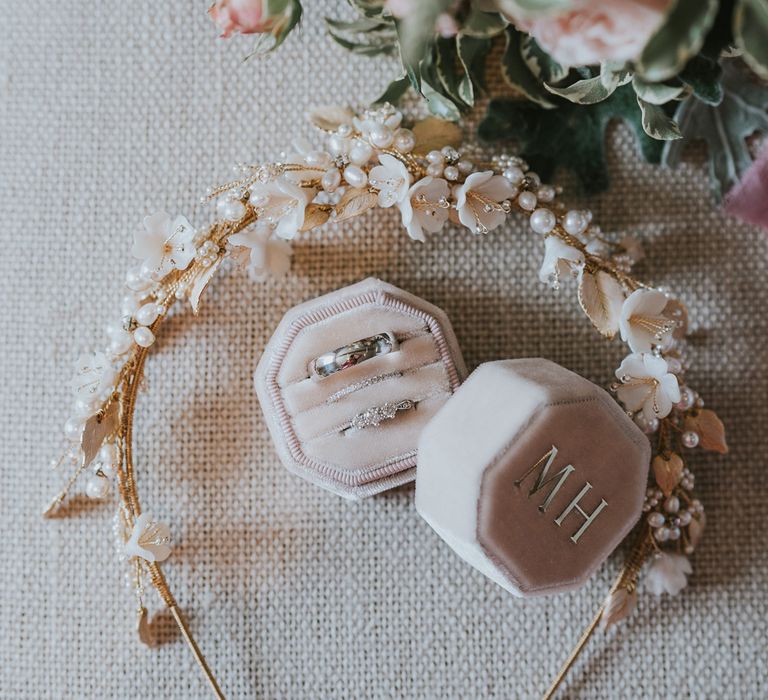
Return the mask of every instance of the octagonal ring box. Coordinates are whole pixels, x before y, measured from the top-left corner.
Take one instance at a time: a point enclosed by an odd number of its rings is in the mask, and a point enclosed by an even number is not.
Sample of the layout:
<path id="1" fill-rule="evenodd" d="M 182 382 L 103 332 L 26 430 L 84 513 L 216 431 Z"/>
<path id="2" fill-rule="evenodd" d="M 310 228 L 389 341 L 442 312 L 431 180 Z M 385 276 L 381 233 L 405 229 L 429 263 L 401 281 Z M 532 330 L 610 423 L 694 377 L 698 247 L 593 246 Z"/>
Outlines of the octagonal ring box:
<path id="1" fill-rule="evenodd" d="M 461 557 L 516 596 L 528 596 L 566 591 L 581 586 L 629 532 L 641 515 L 650 457 L 650 442 L 607 392 L 587 380 L 545 359 L 525 359 L 490 362 L 477 368 L 422 432 L 418 449 L 416 504 L 418 512 Z"/>
<path id="2" fill-rule="evenodd" d="M 466 377 L 466 369 L 453 331 L 444 312 L 424 300 L 377 279 L 371 278 L 294 307 L 285 315 L 265 349 L 255 372 L 256 390 L 281 461 L 292 472 L 347 498 L 366 497 L 413 480 L 415 475 L 417 442 L 423 428 Z M 309 364 L 328 351 L 386 332 L 394 334 L 397 347 L 322 378 L 310 377 Z M 363 428 L 351 427 L 352 418 L 368 409 L 405 401 L 414 402 L 408 410 L 398 410 L 393 418 Z"/>

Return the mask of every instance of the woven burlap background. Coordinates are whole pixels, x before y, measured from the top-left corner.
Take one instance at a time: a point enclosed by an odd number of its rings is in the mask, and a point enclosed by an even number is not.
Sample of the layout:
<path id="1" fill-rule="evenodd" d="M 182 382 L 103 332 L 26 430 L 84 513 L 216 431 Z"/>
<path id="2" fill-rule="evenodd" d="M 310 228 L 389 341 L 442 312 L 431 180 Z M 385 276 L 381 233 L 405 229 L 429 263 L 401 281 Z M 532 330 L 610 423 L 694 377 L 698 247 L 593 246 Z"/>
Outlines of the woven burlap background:
<path id="1" fill-rule="evenodd" d="M 292 277 L 257 286 L 243 276 L 226 272 L 211 289 L 198 320 L 186 313 L 173 316 L 152 353 L 137 423 L 139 484 L 145 507 L 171 525 L 175 546 L 165 571 L 203 649 L 230 698 L 533 698 L 543 690 L 598 605 L 621 561 L 615 555 L 582 591 L 553 598 L 519 602 L 457 559 L 414 512 L 412 487 L 353 504 L 292 477 L 278 464 L 250 380 L 261 349 L 285 311 L 296 303 L 374 274 L 442 306 L 451 318 L 470 368 L 496 358 L 546 356 L 605 385 L 622 354 L 620 344 L 602 343 L 578 310 L 572 285 L 556 293 L 537 282 L 540 243 L 519 220 L 483 239 L 454 228 L 420 246 L 406 238 L 393 211 L 379 211 L 356 222 L 303 236 L 296 246 Z M 342 10 L 343 3 L 310 1 L 303 28 L 274 56 L 242 62 L 251 40 L 219 41 L 201 2 L 138 2 L 24 3 L 1 0 L 0 5 L 0 206 L 2 212 L 0 462 L 0 698 L 205 698 L 208 689 L 168 617 L 154 619 L 162 642 L 155 650 L 141 646 L 133 630 L 135 605 L 113 547 L 110 505 L 76 501 L 67 517 L 44 522 L 39 513 L 60 482 L 48 469 L 69 405 L 67 382 L 77 353 L 100 346 L 105 322 L 115 317 L 133 233 L 146 213 L 162 207 L 204 223 L 210 213 L 196 203 L 206 187 L 227 177 L 233 162 L 271 158 L 298 135 L 311 135 L 303 113 L 314 104 L 371 100 L 394 69 L 384 61 L 352 57 L 324 37 L 322 17 Z M 728 460 L 698 453 L 692 458 L 709 525 L 688 590 L 676 599 L 643 597 L 629 624 L 595 639 L 572 673 L 562 698 L 761 698 L 768 697 L 766 633 L 766 352 L 768 248 L 764 234 L 722 216 L 711 203 L 702 151 L 690 150 L 685 167 L 673 173 L 640 162 L 628 132 L 614 127 L 608 149 L 613 188 L 589 201 L 566 195 L 575 205 L 590 206 L 606 231 L 639 233 L 648 247 L 643 274 L 685 296 L 694 322 L 690 380 L 727 422 L 732 451 Z"/>

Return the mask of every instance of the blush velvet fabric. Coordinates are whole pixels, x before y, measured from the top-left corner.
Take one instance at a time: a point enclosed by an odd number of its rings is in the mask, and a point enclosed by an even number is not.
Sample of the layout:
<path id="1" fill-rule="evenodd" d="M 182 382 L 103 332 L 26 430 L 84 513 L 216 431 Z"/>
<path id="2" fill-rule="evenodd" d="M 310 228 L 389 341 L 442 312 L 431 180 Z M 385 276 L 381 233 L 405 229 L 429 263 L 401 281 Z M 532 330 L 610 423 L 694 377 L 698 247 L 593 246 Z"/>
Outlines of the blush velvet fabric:
<path id="1" fill-rule="evenodd" d="M 433 302 L 448 313 L 470 370 L 489 359 L 544 356 L 606 387 L 623 355 L 621 344 L 602 341 L 582 315 L 570 282 L 557 293 L 538 283 L 542 243 L 517 217 L 485 238 L 450 226 L 422 246 L 408 239 L 392 209 L 299 237 L 290 278 L 259 285 L 226 270 L 206 293 L 198 318 L 185 311 L 169 319 L 147 365 L 147 389 L 138 399 L 136 462 L 142 503 L 171 527 L 174 550 L 164 570 L 229 699 L 533 698 L 542 692 L 601 601 L 622 560 L 613 555 L 585 588 L 554 598 L 519 601 L 460 560 L 415 512 L 411 485 L 353 504 L 288 473 L 279 462 L 253 388 L 252 370 L 282 316 L 295 304 L 374 275 Z M 39 513 L 60 482 L 49 469 L 70 400 L 67 384 L 78 354 L 102 344 L 105 324 L 119 313 L 121 279 L 129 263 L 132 238 L 144 215 L 163 208 L 203 224 L 211 213 L 195 203 L 207 187 L 230 178 L 232 163 L 272 158 L 299 136 L 316 136 L 302 115 L 314 105 L 372 100 L 398 71 L 397 64 L 350 55 L 326 38 L 322 18 L 344 13 L 343 2 L 307 1 L 303 28 L 274 55 L 242 61 L 252 48 L 250 39 L 219 40 L 203 3 L 95 0 L 73 4 L 0 2 L 0 204 L 3 248 L 0 257 L 0 552 L 0 697 L 18 700 L 105 698 L 124 700 L 208 698 L 207 688 L 172 623 L 151 593 L 146 597 L 162 644 L 149 650 L 136 640 L 133 599 L 111 537 L 113 507 L 76 499 L 61 518 L 45 523 Z M 690 380 L 728 425 L 731 456 L 691 455 L 708 522 L 688 590 L 675 599 L 643 596 L 630 622 L 594 639 L 571 673 L 563 698 L 762 698 L 768 695 L 765 673 L 768 551 L 765 546 L 768 371 L 766 365 L 768 246 L 763 232 L 723 215 L 711 205 L 702 151 L 694 146 L 676 173 L 642 163 L 627 129 L 611 127 L 608 148 L 612 190 L 584 199 L 561 173 L 565 202 L 591 209 L 608 235 L 631 232 L 643 239 L 648 257 L 637 272 L 682 294 L 689 303 L 693 331 Z"/>

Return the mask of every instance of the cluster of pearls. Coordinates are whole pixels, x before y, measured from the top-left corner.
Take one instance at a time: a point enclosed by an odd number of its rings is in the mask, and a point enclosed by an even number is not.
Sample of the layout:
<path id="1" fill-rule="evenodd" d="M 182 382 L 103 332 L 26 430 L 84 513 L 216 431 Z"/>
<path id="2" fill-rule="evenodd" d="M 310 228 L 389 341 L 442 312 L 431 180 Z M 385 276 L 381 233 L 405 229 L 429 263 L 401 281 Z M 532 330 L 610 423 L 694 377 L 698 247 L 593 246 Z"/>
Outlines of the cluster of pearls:
<path id="1" fill-rule="evenodd" d="M 114 477 L 119 458 L 119 453 L 116 445 L 113 441 L 102 445 L 97 456 L 94 471 L 86 483 L 86 494 L 90 499 L 101 500 L 107 497 L 111 490 L 111 479 Z"/>
<path id="2" fill-rule="evenodd" d="M 220 257 L 221 251 L 220 246 L 209 239 L 204 242 L 197 248 L 195 257 L 203 267 L 210 267 Z"/>
<path id="3" fill-rule="evenodd" d="M 459 180 L 461 175 L 466 176 L 474 171 L 474 165 L 470 160 L 461 157 L 461 154 L 453 147 L 447 146 L 442 149 L 430 151 L 426 156 L 427 165 L 426 172 L 428 176 L 437 178 L 442 177 L 451 182 L 455 182 Z"/>
<path id="4" fill-rule="evenodd" d="M 686 496 L 684 500 L 688 503 L 687 507 L 682 505 L 680 496 L 673 494 L 665 498 L 663 492 L 658 487 L 649 487 L 646 492 L 643 508 L 647 522 L 653 531 L 654 538 L 660 543 L 677 541 L 681 539 L 684 531 L 694 519 L 700 519 L 704 512 L 703 504 L 697 499 L 691 499 Z M 679 486 L 684 492 L 690 492 L 694 487 L 694 475 L 688 468 L 684 468 Z M 693 546 L 688 543 L 683 548 L 686 554 L 690 554 L 693 550 Z"/>

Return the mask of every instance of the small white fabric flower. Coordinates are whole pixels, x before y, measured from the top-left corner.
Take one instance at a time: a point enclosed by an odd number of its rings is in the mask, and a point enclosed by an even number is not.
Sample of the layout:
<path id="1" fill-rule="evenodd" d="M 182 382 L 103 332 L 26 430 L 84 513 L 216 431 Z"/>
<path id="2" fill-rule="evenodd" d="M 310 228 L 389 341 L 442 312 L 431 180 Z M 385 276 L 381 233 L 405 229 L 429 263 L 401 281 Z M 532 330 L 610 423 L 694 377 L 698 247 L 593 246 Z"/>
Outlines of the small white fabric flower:
<path id="1" fill-rule="evenodd" d="M 668 349 L 673 343 L 672 331 L 675 327 L 675 322 L 663 315 L 663 311 L 669 301 L 668 297 L 661 292 L 654 290 L 638 289 L 628 296 L 623 305 L 619 321 L 619 326 L 622 339 L 628 344 L 633 352 L 651 352 L 654 345 L 662 349 Z"/>
<path id="2" fill-rule="evenodd" d="M 627 410 L 633 412 L 642 411 L 643 416 L 648 420 L 665 417 L 671 412 L 673 404 L 680 401 L 680 388 L 676 377 L 668 371 L 668 363 L 662 358 L 646 353 L 633 353 L 626 357 L 616 371 L 617 378 L 622 382 L 617 389 L 617 396 Z"/>
<path id="3" fill-rule="evenodd" d="M 315 195 L 315 191 L 303 188 L 284 177 L 280 177 L 267 183 L 256 183 L 251 189 L 250 203 L 259 211 L 259 221 L 268 224 L 280 238 L 289 239 L 294 238 L 303 223 L 306 206 Z"/>
<path id="4" fill-rule="evenodd" d="M 568 244 L 556 235 L 550 235 L 545 240 L 545 253 L 543 262 L 538 276 L 542 282 L 556 284 L 563 275 L 576 273 L 583 265 L 585 261 L 584 253 L 578 249 Z"/>
<path id="5" fill-rule="evenodd" d="M 509 208 L 509 200 L 513 198 L 516 193 L 516 188 L 507 178 L 493 174 L 493 171 L 476 172 L 468 176 L 463 184 L 456 186 L 454 193 L 458 215 L 461 223 L 475 233 L 486 233 L 498 227 L 505 221 Z M 507 201 L 507 205 L 502 204 Z"/>
<path id="6" fill-rule="evenodd" d="M 388 208 L 403 201 L 407 196 L 410 184 L 410 175 L 406 167 L 400 160 L 389 154 L 379 154 L 378 158 L 381 164 L 372 168 L 369 174 L 368 181 L 371 186 L 379 191 L 378 198 L 379 207 Z"/>
<path id="7" fill-rule="evenodd" d="M 446 180 L 427 176 L 414 184 L 408 191 L 407 195 L 398 204 L 402 217 L 402 222 L 411 238 L 422 242 L 425 240 L 424 231 L 435 233 L 443 227 L 449 216 L 448 196 L 450 191 L 449 186 Z"/>
<path id="8" fill-rule="evenodd" d="M 657 596 L 665 593 L 676 595 L 687 586 L 687 576 L 693 572 L 690 563 L 686 557 L 680 554 L 660 553 L 651 563 L 645 577 L 645 586 L 648 591 Z"/>
<path id="9" fill-rule="evenodd" d="M 76 372 L 70 383 L 78 400 L 89 401 L 96 399 L 104 400 L 113 389 L 118 374 L 103 352 L 94 352 L 80 356 L 76 363 Z"/>
<path id="10" fill-rule="evenodd" d="M 171 549 L 169 545 L 170 539 L 169 529 L 165 524 L 155 521 L 149 513 L 143 513 L 136 521 L 130 537 L 125 546 L 125 553 L 130 557 L 140 557 L 149 562 L 162 562 L 170 556 Z"/>
<path id="11" fill-rule="evenodd" d="M 230 236 L 229 240 L 232 245 L 240 247 L 246 251 L 248 256 L 247 270 L 252 279 L 256 281 L 262 281 L 271 275 L 277 277 L 283 276 L 290 270 L 290 258 L 292 254 L 292 248 L 288 241 L 271 237 L 271 229 L 267 226 L 254 226 L 244 231 Z"/>
<path id="12" fill-rule="evenodd" d="M 162 211 L 143 218 L 144 231 L 135 233 L 132 254 L 143 261 L 141 269 L 144 276 L 151 279 L 160 279 L 174 269 L 185 270 L 195 257 L 195 247 L 193 242 L 196 232 L 194 228 L 186 218 L 179 215 L 173 220 L 167 212 Z"/>

